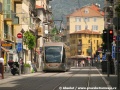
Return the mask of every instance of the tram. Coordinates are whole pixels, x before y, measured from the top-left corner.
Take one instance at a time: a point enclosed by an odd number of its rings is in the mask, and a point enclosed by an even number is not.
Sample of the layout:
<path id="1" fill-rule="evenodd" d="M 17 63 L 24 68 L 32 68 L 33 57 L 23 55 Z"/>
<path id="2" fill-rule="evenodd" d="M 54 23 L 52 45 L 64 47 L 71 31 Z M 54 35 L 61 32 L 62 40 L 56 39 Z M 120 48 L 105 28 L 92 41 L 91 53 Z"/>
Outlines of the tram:
<path id="1" fill-rule="evenodd" d="M 43 46 L 42 61 L 43 59 L 42 69 L 44 72 L 49 71 L 66 71 L 70 70 L 71 64 L 69 57 L 70 57 L 70 49 L 67 45 L 62 42 L 46 42 L 46 44 L 45 42 Z"/>

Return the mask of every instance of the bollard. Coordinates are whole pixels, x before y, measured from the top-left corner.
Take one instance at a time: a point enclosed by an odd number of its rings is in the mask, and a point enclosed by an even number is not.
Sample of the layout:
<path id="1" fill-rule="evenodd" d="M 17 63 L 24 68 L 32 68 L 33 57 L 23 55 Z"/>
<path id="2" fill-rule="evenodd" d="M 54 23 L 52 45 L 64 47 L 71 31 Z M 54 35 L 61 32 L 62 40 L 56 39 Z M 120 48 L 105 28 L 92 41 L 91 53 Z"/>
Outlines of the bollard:
<path id="1" fill-rule="evenodd" d="M 4 78 L 4 67 L 2 62 L 0 62 L 0 73 L 3 80 Z"/>

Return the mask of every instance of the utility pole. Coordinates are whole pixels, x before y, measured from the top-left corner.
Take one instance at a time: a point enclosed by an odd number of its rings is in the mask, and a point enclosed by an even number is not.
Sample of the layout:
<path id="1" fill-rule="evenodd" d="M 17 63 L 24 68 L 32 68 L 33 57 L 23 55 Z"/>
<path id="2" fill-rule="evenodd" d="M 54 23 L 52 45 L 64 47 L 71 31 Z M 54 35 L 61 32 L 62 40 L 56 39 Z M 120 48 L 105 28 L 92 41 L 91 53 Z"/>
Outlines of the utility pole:
<path id="1" fill-rule="evenodd" d="M 108 28 L 107 30 L 107 46 L 108 44 L 107 49 L 107 53 L 108 51 L 107 56 L 107 77 L 109 77 L 109 65 L 110 67 L 109 63 L 110 65 L 108 58 L 109 60 L 109 51 L 110 53 L 109 48 L 109 32 L 108 34 L 109 30 Z"/>
<path id="2" fill-rule="evenodd" d="M 1 57 L 1 33 L 0 35 L 0 59 Z"/>
<path id="3" fill-rule="evenodd" d="M 93 67 L 93 63 L 92 54 L 92 37 L 91 39 L 91 64 Z"/>

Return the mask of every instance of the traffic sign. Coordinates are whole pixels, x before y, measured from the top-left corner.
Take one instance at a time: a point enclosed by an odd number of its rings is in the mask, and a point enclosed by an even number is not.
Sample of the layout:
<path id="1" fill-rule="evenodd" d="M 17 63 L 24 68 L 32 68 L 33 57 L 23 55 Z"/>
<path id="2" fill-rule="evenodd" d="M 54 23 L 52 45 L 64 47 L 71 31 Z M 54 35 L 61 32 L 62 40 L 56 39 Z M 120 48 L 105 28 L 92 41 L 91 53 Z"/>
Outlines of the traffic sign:
<path id="1" fill-rule="evenodd" d="M 116 46 L 112 46 L 112 58 L 115 58 L 115 50 Z"/>
<path id="2" fill-rule="evenodd" d="M 102 60 L 106 60 L 106 54 L 105 53 L 102 57 Z"/>
<path id="3" fill-rule="evenodd" d="M 22 43 L 22 38 L 17 38 L 16 42 L 17 40 L 17 43 Z"/>
<path id="4" fill-rule="evenodd" d="M 98 60 L 100 60 L 100 56 L 98 54 Z"/>
<path id="5" fill-rule="evenodd" d="M 18 38 L 22 38 L 22 34 L 20 33 L 18 33 L 17 36 Z"/>
<path id="6" fill-rule="evenodd" d="M 120 35 L 118 35 L 117 38 L 118 41 L 120 41 Z"/>
<path id="7" fill-rule="evenodd" d="M 22 51 L 22 43 L 17 43 L 17 50 L 18 52 Z"/>

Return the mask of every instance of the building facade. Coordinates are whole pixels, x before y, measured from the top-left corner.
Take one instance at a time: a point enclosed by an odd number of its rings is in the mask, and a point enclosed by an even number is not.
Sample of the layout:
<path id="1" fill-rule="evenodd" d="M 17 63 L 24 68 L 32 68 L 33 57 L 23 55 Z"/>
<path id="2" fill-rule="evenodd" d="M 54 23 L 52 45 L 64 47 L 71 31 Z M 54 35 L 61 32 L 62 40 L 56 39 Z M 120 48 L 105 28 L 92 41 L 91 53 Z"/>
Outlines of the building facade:
<path id="1" fill-rule="evenodd" d="M 72 13 L 67 16 L 67 32 L 68 30 L 70 35 L 68 37 L 70 38 L 69 41 L 68 41 L 71 48 L 71 55 L 81 55 L 90 56 L 94 56 L 94 55 L 99 48 L 101 47 L 102 41 L 101 35 L 104 29 L 104 13 L 100 8 L 99 4 L 94 4 L 90 5 L 87 5 L 81 8 L 76 10 L 76 11 Z"/>
<path id="2" fill-rule="evenodd" d="M 37 39 L 36 40 L 36 44 L 35 49 L 34 47 L 32 54 L 33 52 L 33 58 L 36 57 L 36 62 L 38 62 L 40 58 L 39 56 L 40 54 L 40 46 L 41 48 L 43 44 L 45 40 L 44 41 L 44 36 L 45 28 L 47 27 L 46 31 L 47 29 L 48 31 L 51 27 L 52 29 L 52 23 L 48 20 L 51 19 L 51 10 L 50 12 L 51 7 L 49 7 L 49 1 L 52 1 L 50 0 L 0 0 L 0 21 L 0 45 L 1 43 L 0 52 L 0 56 L 4 58 L 5 64 L 4 62 L 5 66 L 9 60 L 17 61 L 19 60 L 18 56 L 17 47 L 17 34 L 19 33 L 24 34 L 25 31 L 29 31 L 33 33 Z M 25 63 L 29 61 L 31 61 L 31 53 L 29 49 L 22 43 L 23 44 L 23 48 L 21 52 L 20 53 L 20 57 L 22 57 Z M 44 18 L 47 18 L 46 23 L 45 25 L 44 23 Z M 39 8 L 39 6 L 41 7 L 42 5 L 42 8 Z"/>

